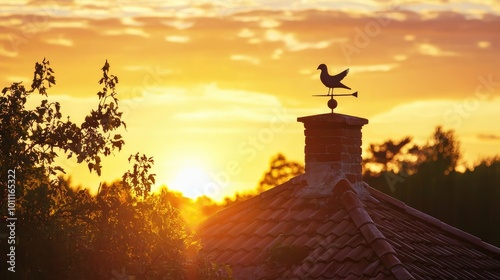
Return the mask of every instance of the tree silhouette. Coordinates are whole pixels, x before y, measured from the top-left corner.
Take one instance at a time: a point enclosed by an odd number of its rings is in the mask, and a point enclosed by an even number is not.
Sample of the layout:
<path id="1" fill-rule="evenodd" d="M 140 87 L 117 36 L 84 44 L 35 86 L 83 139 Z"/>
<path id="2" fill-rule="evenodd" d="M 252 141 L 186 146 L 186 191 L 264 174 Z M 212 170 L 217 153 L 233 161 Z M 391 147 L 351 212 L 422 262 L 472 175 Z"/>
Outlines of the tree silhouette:
<path id="1" fill-rule="evenodd" d="M 429 214 L 443 221 L 477 236 L 497 246 L 500 246 L 500 227 L 496 221 L 500 213 L 500 207 L 497 202 L 500 195 L 500 157 L 485 159 L 474 165 L 474 167 L 462 173 L 455 170 L 461 159 L 460 144 L 453 130 L 445 130 L 438 125 L 424 146 L 419 146 L 406 141 L 410 137 L 405 138 L 401 141 L 388 140 L 382 144 L 372 144 L 368 150 L 368 157 L 363 160 L 365 172 L 362 179 L 370 185 L 398 199 L 411 206 Z M 399 143 L 407 143 L 404 147 L 399 150 Z M 378 165 L 378 170 L 371 167 Z M 398 151 L 394 157 L 394 151 Z"/>
<path id="2" fill-rule="evenodd" d="M 374 165 L 381 169 L 379 171 L 384 172 L 391 171 L 396 173 L 400 171 L 403 167 L 402 161 L 403 149 L 406 146 L 412 141 L 412 137 L 406 137 L 397 142 L 393 142 L 392 140 L 388 140 L 381 144 L 371 144 L 368 149 L 369 156 L 363 160 L 363 165 L 366 166 Z M 370 170 L 368 167 L 366 171 Z"/>
<path id="3" fill-rule="evenodd" d="M 242 193 L 237 193 L 234 198 L 226 197 L 223 206 L 218 207 L 228 207 L 240 202 L 247 200 L 262 192 L 263 192 L 285 182 L 294 177 L 303 173 L 304 173 L 304 166 L 297 162 L 292 161 L 288 161 L 282 153 L 279 153 L 271 158 L 270 163 L 269 169 L 265 171 L 263 177 L 260 181 L 254 192 Z M 210 213 L 214 213 L 219 208 L 214 206 Z"/>
<path id="4" fill-rule="evenodd" d="M 41 174 L 55 175 L 65 172 L 63 168 L 53 163 L 61 152 L 66 154 L 68 158 L 76 157 L 78 163 L 86 162 L 90 171 L 101 175 L 101 156 L 109 156 L 114 149 L 121 149 L 124 142 L 120 134 L 112 133 L 125 124 L 121 119 L 122 114 L 119 110 L 116 96 L 115 87 L 118 82 L 118 77 L 108 74 L 109 66 L 107 61 L 102 69 L 104 77 L 98 82 L 103 84 L 102 91 L 98 92 L 99 103 L 96 109 L 92 109 L 90 113 L 80 125 L 72 122 L 69 117 L 64 121 L 60 112 L 60 104 L 43 99 L 35 109 L 26 109 L 26 102 L 31 95 L 37 93 L 47 98 L 47 89 L 55 85 L 55 78 L 49 62 L 44 59 L 42 63 L 36 63 L 33 81 L 29 91 L 20 82 L 4 88 L 0 100 L 0 129 L 2 133 L 0 137 L 0 145 L 2 153 L 0 160 L 0 167 L 3 175 L 7 169 L 23 170 L 17 178 L 20 193 L 24 193 L 24 189 L 34 185 L 23 184 L 33 176 L 39 179 Z"/>
<path id="5" fill-rule="evenodd" d="M 109 185 L 102 183 L 96 196 L 89 195 L 88 190 L 71 188 L 69 181 L 59 176 L 66 171 L 54 162 L 58 156 L 74 157 L 78 163 L 85 163 L 91 172 L 102 173 L 101 159 L 122 148 L 125 140 L 115 131 L 125 126 L 119 107 L 116 89 L 118 78 L 109 73 L 110 66 L 107 60 L 101 70 L 103 75 L 99 82 L 103 87 L 97 94 L 98 100 L 97 108 L 91 110 L 82 123 L 78 124 L 62 117 L 60 104 L 43 99 L 37 107 L 31 110 L 26 106 L 28 99 L 37 93 L 47 97 L 47 92 L 55 83 L 54 72 L 45 58 L 41 63 L 36 63 L 33 81 L 30 89 L 26 89 L 22 83 L 15 83 L 3 89 L 0 98 L 0 171 L 4 179 L 11 173 L 15 174 L 15 181 L 0 180 L 3 197 L 7 197 L 8 184 L 15 187 L 15 211 L 13 215 L 17 218 L 15 242 L 16 258 L 16 279 L 109 279 L 116 276 L 128 279 L 134 275 L 138 279 L 202 279 L 232 279 L 229 267 L 212 262 L 208 256 L 197 255 L 201 245 L 192 232 L 188 230 L 180 216 L 178 210 L 171 206 L 168 193 L 164 191 L 151 195 L 151 188 L 155 181 L 155 174 L 148 173 L 154 162 L 152 157 L 138 154 L 129 157 L 132 168 L 123 175 L 122 180 Z M 0 279 L 10 279 L 13 275 L 5 269 L 0 272 Z M 0 250 L 6 253 L 9 245 L 1 239 Z M 1 209 L 7 209 L 8 199 L 1 199 L 0 203 Z M 5 235 L 6 226 L 1 226 L 1 236 Z M 2 254 L 0 261 L 6 264 L 6 255 Z"/>
<path id="6" fill-rule="evenodd" d="M 444 131 L 442 127 L 438 126 L 435 130 L 431 139 L 423 149 L 423 154 L 425 158 L 424 163 L 430 165 L 438 171 L 444 174 L 448 174 L 455 170 L 461 158 L 460 145 L 459 141 L 456 139 L 455 132 L 452 130 Z"/>
<path id="7" fill-rule="evenodd" d="M 438 170 L 444 174 L 448 174 L 456 168 L 461 157 L 460 144 L 455 135 L 454 130 L 444 131 L 441 126 L 437 126 L 433 134 L 426 144 L 421 146 L 412 143 L 412 138 L 408 136 L 398 141 L 388 140 L 381 144 L 370 144 L 367 157 L 363 159 L 363 167 L 365 173 L 373 173 L 373 175 L 386 172 L 399 173 L 406 175 L 410 175 L 415 173 L 420 169 L 424 168 L 424 165 Z"/>
<path id="8" fill-rule="evenodd" d="M 257 189 L 259 193 L 281 184 L 298 175 L 304 173 L 304 166 L 297 162 L 292 161 L 288 161 L 283 154 L 279 153 L 271 159 L 270 164 L 269 170 L 264 173 L 263 179 L 259 183 L 258 189 Z"/>
<path id="9" fill-rule="evenodd" d="M 98 94 L 98 106 L 90 112 L 83 123 L 77 124 L 71 121 L 69 117 L 64 121 L 60 111 L 61 105 L 57 102 L 50 102 L 45 97 L 35 109 L 29 109 L 26 105 L 29 98 L 36 94 L 48 97 L 47 91 L 56 83 L 54 72 L 45 58 L 41 63 L 36 62 L 33 80 L 30 89 L 26 89 L 22 82 L 14 83 L 9 87 L 5 87 L 0 98 L 0 148 L 2 152 L 0 159 L 0 172 L 6 179 L 8 173 L 15 173 L 15 197 L 16 201 L 15 216 L 20 226 L 16 232 L 16 241 L 18 253 L 18 265 L 30 269 L 21 271 L 27 276 L 43 279 L 51 274 L 56 278 L 62 271 L 51 271 L 48 267 L 56 267 L 48 261 L 57 261 L 65 255 L 58 251 L 61 247 L 55 246 L 55 239 L 68 240 L 64 236 L 68 234 L 63 229 L 68 228 L 69 203 L 73 201 L 68 189 L 63 186 L 56 175 L 64 173 L 64 169 L 55 163 L 55 159 L 63 153 L 69 158 L 75 157 L 78 163 L 86 162 L 91 172 L 101 173 L 101 156 L 110 155 L 113 150 L 120 149 L 124 142 L 120 134 L 112 133 L 125 124 L 121 119 L 114 85 L 119 82 L 115 76 L 108 74 L 109 68 L 107 61 L 102 69 L 104 77 L 99 81 L 104 86 Z M 7 196 L 6 180 L 1 181 L 3 195 Z M 7 200 L 2 199 L 0 204 L 2 209 L 6 208 Z M 55 253 L 55 258 L 43 257 L 50 252 Z"/>

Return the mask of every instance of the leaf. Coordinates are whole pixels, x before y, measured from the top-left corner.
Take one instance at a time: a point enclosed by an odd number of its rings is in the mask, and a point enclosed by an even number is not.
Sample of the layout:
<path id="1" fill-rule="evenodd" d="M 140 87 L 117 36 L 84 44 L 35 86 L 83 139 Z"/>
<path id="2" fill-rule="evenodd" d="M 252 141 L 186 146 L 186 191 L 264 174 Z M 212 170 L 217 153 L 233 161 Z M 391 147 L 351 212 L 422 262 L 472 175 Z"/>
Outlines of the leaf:
<path id="1" fill-rule="evenodd" d="M 97 164 L 94 169 L 95 169 L 99 177 L 100 175 L 101 177 L 101 167 L 103 167 L 99 164 Z"/>
<path id="2" fill-rule="evenodd" d="M 114 137 L 115 140 L 121 139 L 122 138 L 120 134 L 115 134 Z"/>
<path id="3" fill-rule="evenodd" d="M 155 183 L 155 175 L 157 174 L 150 174 L 148 178 L 154 185 Z"/>
<path id="4" fill-rule="evenodd" d="M 54 169 L 55 170 L 59 171 L 65 174 L 66 174 L 65 170 L 61 167 L 59 166 L 55 166 Z"/>
<path id="5" fill-rule="evenodd" d="M 55 79 L 55 77 L 54 76 L 50 76 L 48 79 L 49 83 L 54 84 L 56 84 Z"/>
<path id="6" fill-rule="evenodd" d="M 106 61 L 102 69 L 104 71 L 109 71 L 109 68 L 110 66 L 107 60 Z"/>

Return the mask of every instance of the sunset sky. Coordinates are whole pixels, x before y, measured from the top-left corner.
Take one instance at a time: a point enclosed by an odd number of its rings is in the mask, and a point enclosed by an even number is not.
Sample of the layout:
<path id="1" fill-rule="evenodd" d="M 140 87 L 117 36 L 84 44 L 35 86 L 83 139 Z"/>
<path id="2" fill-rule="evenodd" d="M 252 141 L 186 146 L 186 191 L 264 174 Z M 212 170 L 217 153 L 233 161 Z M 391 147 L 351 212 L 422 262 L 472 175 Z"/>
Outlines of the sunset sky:
<path id="1" fill-rule="evenodd" d="M 472 0 L 442 1 L 433 0 L 404 2 L 380 0 L 334 1 L 251 1 L 94 1 L 63 0 L 55 1 L 0 1 L 0 87 L 21 81 L 30 86 L 35 62 L 47 58 L 55 72 L 57 85 L 49 91 L 50 100 L 60 101 L 64 115 L 70 115 L 73 121 L 80 121 L 98 101 L 100 70 L 107 58 L 111 66 L 110 72 L 121 79 L 117 89 L 127 128 L 121 132 L 125 139 L 125 148 L 103 162 L 103 176 L 89 175 L 86 165 L 78 165 L 73 159 L 60 162 L 76 183 L 96 189 L 100 181 L 110 181 L 122 175 L 129 168 L 126 158 L 137 151 L 154 157 L 158 184 L 179 190 L 191 197 L 205 194 L 216 199 L 255 187 L 269 165 L 270 158 L 280 151 L 292 160 L 303 162 L 304 140 L 302 123 L 296 123 L 297 117 L 329 112 L 325 99 L 310 97 L 314 94 L 324 94 L 328 91 L 319 80 L 318 64 L 327 63 L 331 75 L 351 68 L 343 82 L 354 90 L 337 89 L 336 93 L 359 92 L 359 98 L 341 97 L 336 112 L 368 118 L 370 123 L 363 128 L 363 150 L 369 144 L 410 135 L 420 144 L 425 143 L 437 125 L 455 130 L 461 142 L 465 160 L 472 164 L 481 158 L 500 154 L 500 2 Z M 32 106 L 41 99 L 35 95 Z"/>

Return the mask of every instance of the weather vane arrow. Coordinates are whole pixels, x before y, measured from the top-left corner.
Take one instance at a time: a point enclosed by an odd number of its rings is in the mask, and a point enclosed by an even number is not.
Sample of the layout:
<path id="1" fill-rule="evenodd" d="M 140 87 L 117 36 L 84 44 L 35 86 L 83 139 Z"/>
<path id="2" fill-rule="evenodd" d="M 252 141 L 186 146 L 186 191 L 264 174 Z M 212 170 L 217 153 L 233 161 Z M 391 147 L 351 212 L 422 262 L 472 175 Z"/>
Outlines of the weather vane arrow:
<path id="1" fill-rule="evenodd" d="M 317 97 L 320 96 L 324 96 L 331 97 L 327 104 L 333 114 L 333 109 L 337 108 L 338 102 L 332 97 L 337 96 L 351 96 L 358 97 L 358 93 L 357 91 L 353 93 L 349 94 L 333 94 L 334 88 L 345 88 L 350 90 L 351 88 L 345 85 L 341 82 L 349 72 L 349 69 L 347 69 L 342 72 L 338 74 L 333 76 L 329 75 L 327 66 L 324 64 L 320 64 L 316 70 L 321 70 L 320 79 L 324 85 L 328 88 L 328 93 L 324 94 L 312 95 Z"/>

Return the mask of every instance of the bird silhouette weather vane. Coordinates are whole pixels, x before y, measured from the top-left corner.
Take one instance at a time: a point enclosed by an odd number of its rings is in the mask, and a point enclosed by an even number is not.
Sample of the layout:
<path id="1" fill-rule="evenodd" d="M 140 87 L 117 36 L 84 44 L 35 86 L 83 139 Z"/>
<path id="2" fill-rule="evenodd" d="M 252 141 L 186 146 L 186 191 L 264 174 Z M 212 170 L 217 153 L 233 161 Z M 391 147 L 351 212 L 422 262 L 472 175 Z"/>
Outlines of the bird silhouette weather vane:
<path id="1" fill-rule="evenodd" d="M 321 70 L 320 79 L 324 85 L 328 88 L 328 94 L 312 95 L 315 96 L 324 96 L 331 97 L 327 104 L 333 114 L 333 109 L 337 108 L 337 101 L 333 98 L 336 96 L 353 96 L 357 98 L 358 94 L 357 90 L 355 93 L 347 94 L 334 94 L 333 92 L 334 88 L 339 88 L 352 89 L 341 82 L 349 72 L 349 69 L 347 69 L 342 72 L 338 74 L 333 76 L 329 75 L 327 66 L 324 64 L 320 64 L 316 70 Z"/>

